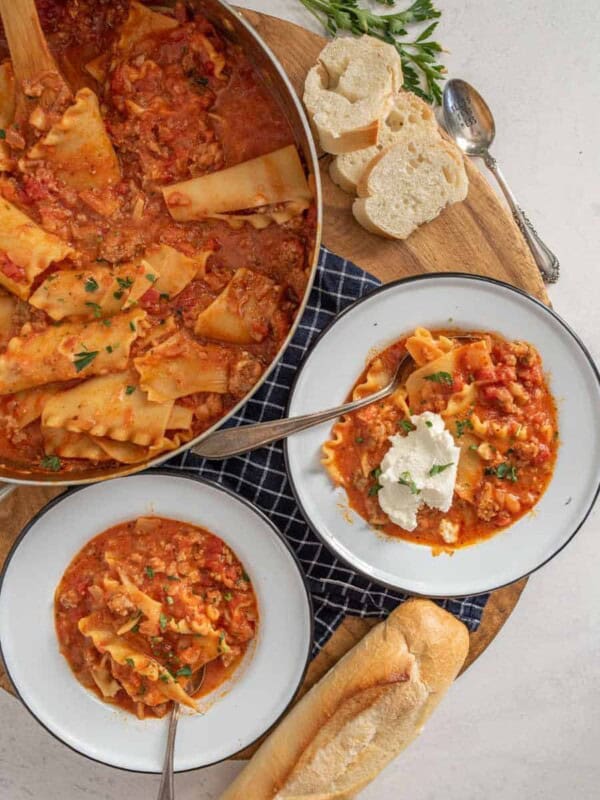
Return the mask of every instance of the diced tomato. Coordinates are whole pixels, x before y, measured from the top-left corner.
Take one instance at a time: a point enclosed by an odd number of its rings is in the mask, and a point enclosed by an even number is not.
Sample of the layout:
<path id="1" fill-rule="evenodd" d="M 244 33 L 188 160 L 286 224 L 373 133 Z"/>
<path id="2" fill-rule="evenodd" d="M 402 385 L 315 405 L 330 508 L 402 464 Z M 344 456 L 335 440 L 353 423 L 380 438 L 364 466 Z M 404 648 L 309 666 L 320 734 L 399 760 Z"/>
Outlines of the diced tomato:
<path id="1" fill-rule="evenodd" d="M 4 253 L 0 253 L 0 271 L 10 279 L 17 283 L 27 283 L 27 277 L 24 268 L 14 262 Z"/>
<path id="2" fill-rule="evenodd" d="M 160 303 L 160 294 L 155 288 L 149 288 L 139 300 L 140 307 L 149 312 L 158 311 Z"/>

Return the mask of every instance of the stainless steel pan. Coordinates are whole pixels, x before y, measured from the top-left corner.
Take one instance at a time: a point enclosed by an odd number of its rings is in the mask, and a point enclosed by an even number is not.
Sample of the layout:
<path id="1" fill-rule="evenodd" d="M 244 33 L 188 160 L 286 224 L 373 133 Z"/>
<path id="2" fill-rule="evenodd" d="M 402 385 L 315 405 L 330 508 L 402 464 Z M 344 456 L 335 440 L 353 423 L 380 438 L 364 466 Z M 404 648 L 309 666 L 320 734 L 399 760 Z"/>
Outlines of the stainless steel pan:
<path id="1" fill-rule="evenodd" d="M 277 356 L 260 380 L 244 398 L 211 428 L 178 449 L 161 455 L 149 461 L 134 465 L 123 465 L 111 468 L 101 467 L 69 473 L 68 478 L 63 475 L 43 474 L 0 466 L 0 499 L 16 485 L 51 485 L 64 486 L 91 483 L 131 474 L 160 464 L 169 458 L 195 446 L 235 414 L 240 407 L 258 390 L 288 345 L 296 330 L 305 307 L 317 267 L 322 224 L 322 198 L 317 155 L 307 119 L 301 104 L 281 65 L 262 39 L 242 16 L 224 0 L 188 0 L 188 5 L 206 16 L 226 38 L 240 45 L 245 53 L 261 73 L 266 85 L 279 102 L 294 132 L 296 143 L 303 154 L 315 188 L 315 200 L 317 207 L 317 227 L 310 257 L 310 275 L 304 296 L 293 325 Z M 159 4 L 165 6 L 175 4 L 168 0 Z"/>

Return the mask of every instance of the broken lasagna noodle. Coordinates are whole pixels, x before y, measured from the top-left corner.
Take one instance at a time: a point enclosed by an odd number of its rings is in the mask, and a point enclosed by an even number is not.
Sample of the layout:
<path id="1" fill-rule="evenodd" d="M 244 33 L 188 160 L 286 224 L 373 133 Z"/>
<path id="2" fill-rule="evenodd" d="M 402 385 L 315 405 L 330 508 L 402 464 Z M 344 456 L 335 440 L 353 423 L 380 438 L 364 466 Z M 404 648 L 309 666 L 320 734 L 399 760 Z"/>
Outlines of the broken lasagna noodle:
<path id="1" fill-rule="evenodd" d="M 355 400 L 381 389 L 390 381 L 407 350 L 413 360 L 402 386 L 388 398 L 342 418 L 333 428 L 331 438 L 323 447 L 323 463 L 335 484 L 345 489 L 350 506 L 374 527 L 386 534 L 436 548 L 454 549 L 490 536 L 516 521 L 535 506 L 547 487 L 553 471 L 558 445 L 557 417 L 555 404 L 546 382 L 539 353 L 530 343 L 509 340 L 490 332 L 431 331 L 418 327 L 413 334 L 396 342 L 372 359 L 350 394 Z M 391 522 L 378 503 L 378 468 L 390 445 L 389 437 L 396 434 L 407 435 L 414 428 L 409 417 L 427 411 L 440 414 L 460 451 L 454 495 L 450 510 L 445 513 L 422 505 L 416 530 L 408 532 Z"/>
<path id="2" fill-rule="evenodd" d="M 134 0 L 114 0 L 99 5 L 91 0 L 47 0 L 40 6 L 41 22 L 57 61 L 74 92 L 49 108 L 34 102 L 36 92 L 29 86 L 30 116 L 21 120 L 14 77 L 5 43 L 0 42 L 0 402 L 0 460 L 11 469 L 71 472 L 141 462 L 176 448 L 211 427 L 251 390 L 279 351 L 292 326 L 307 285 L 316 222 L 313 195 L 292 132 L 284 114 L 238 46 L 224 39 L 202 15 L 192 15 L 183 2 L 159 11 Z"/>
<path id="3" fill-rule="evenodd" d="M 259 620 L 256 599 L 249 577 L 231 549 L 209 531 L 184 522 L 157 517 L 143 517 L 114 526 L 88 542 L 67 568 L 55 593 L 55 622 L 60 648 L 78 680 L 104 700 L 134 713 L 140 718 L 166 715 L 173 700 L 195 710 L 195 699 L 216 689 L 235 672 L 255 634 Z M 200 692 L 192 698 L 185 687 L 197 671 L 205 666 L 207 671 Z"/>

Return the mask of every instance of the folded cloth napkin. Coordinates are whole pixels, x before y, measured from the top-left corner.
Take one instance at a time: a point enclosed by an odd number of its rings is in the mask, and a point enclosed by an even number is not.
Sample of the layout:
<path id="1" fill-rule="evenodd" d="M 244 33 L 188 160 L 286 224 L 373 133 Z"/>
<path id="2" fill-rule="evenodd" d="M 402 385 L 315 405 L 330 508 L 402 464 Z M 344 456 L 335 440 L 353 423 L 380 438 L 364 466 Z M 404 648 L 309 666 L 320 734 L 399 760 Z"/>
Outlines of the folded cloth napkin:
<path id="1" fill-rule="evenodd" d="M 285 536 L 297 554 L 306 576 L 313 601 L 315 620 L 314 654 L 319 650 L 347 614 L 380 619 L 406 598 L 404 594 L 390 590 L 360 576 L 337 559 L 321 542 L 308 526 L 295 501 L 286 473 L 282 446 L 280 442 L 247 454 L 220 461 L 208 460 L 187 452 L 170 460 L 165 467 L 172 469 L 184 469 L 223 485 L 251 502 L 265 513 Z M 282 358 L 263 386 L 228 423 L 227 427 L 278 419 L 284 415 L 291 385 L 298 367 L 311 343 L 325 326 L 347 306 L 379 285 L 379 280 L 322 247 L 315 282 L 305 311 L 294 337 Z M 478 627 L 488 595 L 440 601 L 441 605 L 457 616 L 473 631 Z"/>

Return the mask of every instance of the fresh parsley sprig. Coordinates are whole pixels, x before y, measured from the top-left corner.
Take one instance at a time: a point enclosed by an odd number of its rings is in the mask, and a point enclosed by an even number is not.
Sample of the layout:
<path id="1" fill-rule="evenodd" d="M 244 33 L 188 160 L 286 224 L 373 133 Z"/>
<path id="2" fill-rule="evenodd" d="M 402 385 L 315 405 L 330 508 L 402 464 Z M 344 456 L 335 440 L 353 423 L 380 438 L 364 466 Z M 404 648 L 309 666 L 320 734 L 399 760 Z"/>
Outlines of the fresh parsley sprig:
<path id="1" fill-rule="evenodd" d="M 441 83 L 444 79 L 445 67 L 435 62 L 443 47 L 431 39 L 441 15 L 430 0 L 416 0 L 405 10 L 382 15 L 375 14 L 361 6 L 358 0 L 299 0 L 333 36 L 340 31 L 347 31 L 357 36 L 367 34 L 386 42 L 395 47 L 401 57 L 404 77 L 404 87 L 433 104 L 440 103 L 442 96 Z M 407 26 L 413 24 L 435 20 L 413 40 L 406 40 L 408 33 Z M 395 7 L 395 0 L 376 0 L 380 5 Z"/>

